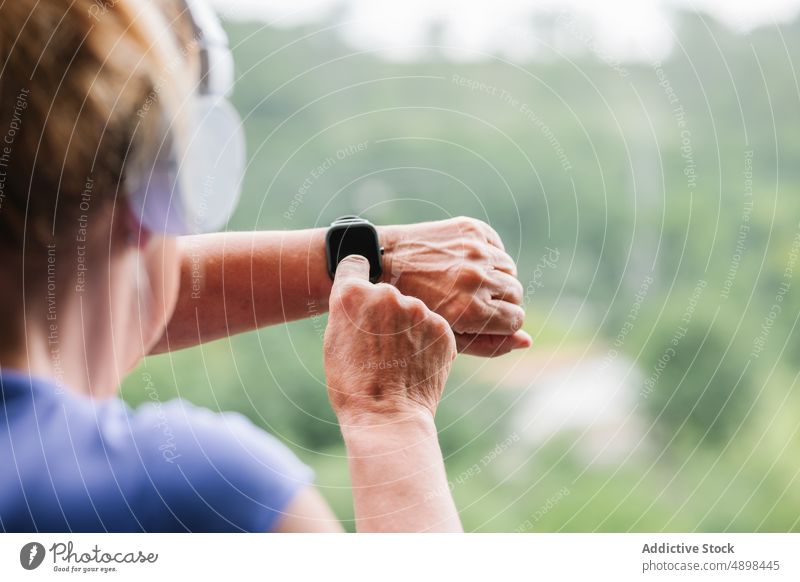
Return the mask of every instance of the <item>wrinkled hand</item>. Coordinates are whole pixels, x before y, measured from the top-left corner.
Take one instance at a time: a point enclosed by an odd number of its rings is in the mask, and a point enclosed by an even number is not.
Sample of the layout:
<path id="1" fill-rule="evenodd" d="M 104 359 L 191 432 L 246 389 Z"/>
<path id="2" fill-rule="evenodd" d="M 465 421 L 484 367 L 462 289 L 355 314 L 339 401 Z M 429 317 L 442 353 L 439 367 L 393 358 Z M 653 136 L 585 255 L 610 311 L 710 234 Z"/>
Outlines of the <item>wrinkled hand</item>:
<path id="1" fill-rule="evenodd" d="M 489 225 L 476 219 L 462 217 L 442 221 L 386 227 L 380 233 L 386 249 L 384 280 L 396 286 L 403 294 L 419 298 L 431 309 L 445 318 L 454 331 L 459 352 L 488 357 L 506 354 L 515 349 L 529 348 L 532 342 L 530 336 L 520 329 L 524 321 L 523 288 L 517 277 L 516 264 L 506 252 L 499 236 Z"/>
<path id="2" fill-rule="evenodd" d="M 364 423 L 366 418 L 377 418 L 384 422 L 396 415 L 434 414 L 442 393 L 456 350 L 453 334 L 446 320 L 429 310 L 421 300 L 404 296 L 394 287 L 384 283 L 373 285 L 368 281 L 369 263 L 365 258 L 354 255 L 346 258 L 339 264 L 330 298 L 330 314 L 324 340 L 325 371 L 330 399 L 334 410 L 342 423 Z"/>

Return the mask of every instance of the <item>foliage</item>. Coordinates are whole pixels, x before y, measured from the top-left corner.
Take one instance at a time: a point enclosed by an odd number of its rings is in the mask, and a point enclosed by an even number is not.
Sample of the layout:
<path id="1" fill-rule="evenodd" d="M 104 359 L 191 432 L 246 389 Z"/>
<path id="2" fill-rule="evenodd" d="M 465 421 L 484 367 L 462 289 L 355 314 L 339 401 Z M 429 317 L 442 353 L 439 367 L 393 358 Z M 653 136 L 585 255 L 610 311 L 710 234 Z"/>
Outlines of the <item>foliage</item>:
<path id="1" fill-rule="evenodd" d="M 792 61 L 800 57 L 800 24 L 757 30 L 743 38 L 699 15 L 678 18 L 678 46 L 663 64 L 625 63 L 625 74 L 587 54 L 568 60 L 554 53 L 534 62 L 513 64 L 491 56 L 477 62 L 451 62 L 434 53 L 419 62 L 390 62 L 348 48 L 322 23 L 301 28 L 273 28 L 252 24 L 230 24 L 239 77 L 235 103 L 245 116 L 251 159 L 243 200 L 231 226 L 237 229 L 291 229 L 326 224 L 337 215 L 356 212 L 388 224 L 467 214 L 487 220 L 500 232 L 519 265 L 537 350 L 559 349 L 566 345 L 611 346 L 633 359 L 646 380 L 672 343 L 699 281 L 705 284 L 686 330 L 648 397 L 638 396 L 648 444 L 618 463 L 591 463 L 575 453 L 567 435 L 536 447 L 520 442 L 479 474 L 453 488 L 467 528 L 481 530 L 649 531 L 656 530 L 799 530 L 800 501 L 795 484 L 798 452 L 796 374 L 800 367 L 798 276 L 790 268 L 799 215 L 800 102 Z M 318 485 L 345 521 L 352 516 L 341 439 L 325 395 L 320 332 L 323 319 L 269 329 L 146 361 L 162 400 L 179 395 L 215 409 L 237 409 L 281 438 L 318 471 Z M 438 419 L 451 480 L 464 472 L 513 431 L 514 393 L 485 385 L 473 375 L 477 362 L 458 364 Z M 126 381 L 123 394 L 134 404 L 146 398 L 139 372 Z M 558 264 L 537 274 L 537 264 L 549 248 L 559 250 Z M 462 81 L 477 81 L 495 90 L 470 90 Z M 773 322 L 768 317 L 776 302 L 783 308 Z M 761 352 L 752 356 L 767 321 Z"/>

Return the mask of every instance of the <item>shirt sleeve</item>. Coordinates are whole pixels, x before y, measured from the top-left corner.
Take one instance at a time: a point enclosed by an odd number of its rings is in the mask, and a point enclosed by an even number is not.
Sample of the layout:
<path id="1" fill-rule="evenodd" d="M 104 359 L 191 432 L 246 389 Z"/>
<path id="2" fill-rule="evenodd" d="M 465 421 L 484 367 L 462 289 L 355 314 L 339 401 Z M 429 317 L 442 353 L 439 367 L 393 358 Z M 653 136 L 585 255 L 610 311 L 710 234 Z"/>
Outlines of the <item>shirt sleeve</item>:
<path id="1" fill-rule="evenodd" d="M 149 486 L 145 497 L 150 499 L 145 522 L 147 531 L 260 532 L 272 531 L 295 495 L 313 481 L 313 472 L 305 465 L 283 444 L 238 413 L 215 413 L 180 400 L 165 404 L 153 403 L 142 406 L 134 413 L 137 443 L 149 477 Z"/>

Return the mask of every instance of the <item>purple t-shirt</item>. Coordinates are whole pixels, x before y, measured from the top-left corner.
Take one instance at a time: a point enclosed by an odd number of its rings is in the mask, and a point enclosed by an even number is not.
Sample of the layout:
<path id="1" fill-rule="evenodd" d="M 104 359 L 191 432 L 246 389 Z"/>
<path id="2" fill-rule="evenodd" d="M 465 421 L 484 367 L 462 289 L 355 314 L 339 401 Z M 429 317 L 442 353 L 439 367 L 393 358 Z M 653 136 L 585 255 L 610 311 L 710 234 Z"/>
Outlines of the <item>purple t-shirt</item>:
<path id="1" fill-rule="evenodd" d="M 264 532 L 272 529 L 296 493 L 310 483 L 314 474 L 284 446 L 238 413 L 214 413 L 177 399 L 163 404 L 153 402 L 132 410 L 119 399 L 97 400 L 59 389 L 53 382 L 3 370 L 0 381 L 0 532 L 160 532 L 193 531 L 213 532 L 246 531 Z"/>

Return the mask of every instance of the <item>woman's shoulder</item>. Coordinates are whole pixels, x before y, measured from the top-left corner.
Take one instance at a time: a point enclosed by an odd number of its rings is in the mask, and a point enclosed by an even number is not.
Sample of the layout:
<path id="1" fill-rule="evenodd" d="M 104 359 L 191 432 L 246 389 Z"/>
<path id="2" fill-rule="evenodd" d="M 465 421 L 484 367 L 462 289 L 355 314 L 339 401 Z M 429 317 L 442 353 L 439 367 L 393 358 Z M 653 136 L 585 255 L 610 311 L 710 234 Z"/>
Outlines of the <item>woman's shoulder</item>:
<path id="1" fill-rule="evenodd" d="M 258 460 L 265 455 L 275 461 L 296 459 L 289 449 L 272 435 L 256 425 L 240 412 L 218 412 L 195 405 L 183 399 L 175 399 L 164 403 L 150 402 L 134 409 L 128 409 L 132 432 L 136 440 L 159 451 L 164 461 L 171 462 L 187 456 L 199 456 L 221 462 L 244 455 Z"/>
<path id="2" fill-rule="evenodd" d="M 298 490 L 308 485 L 313 479 L 313 472 L 294 455 L 288 447 L 241 414 L 232 412 L 214 412 L 180 399 L 163 403 L 151 402 L 128 412 L 132 429 L 131 434 L 152 481 L 167 505 L 193 523 L 192 530 L 215 530 L 237 529 L 266 531 Z"/>

